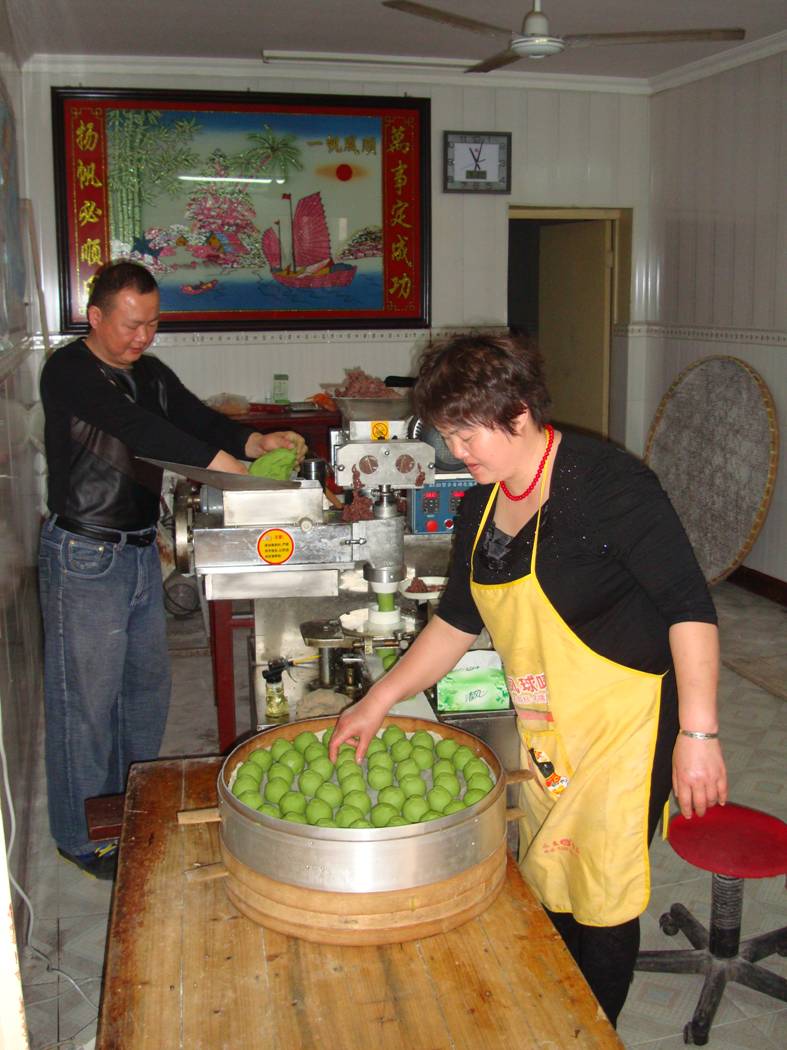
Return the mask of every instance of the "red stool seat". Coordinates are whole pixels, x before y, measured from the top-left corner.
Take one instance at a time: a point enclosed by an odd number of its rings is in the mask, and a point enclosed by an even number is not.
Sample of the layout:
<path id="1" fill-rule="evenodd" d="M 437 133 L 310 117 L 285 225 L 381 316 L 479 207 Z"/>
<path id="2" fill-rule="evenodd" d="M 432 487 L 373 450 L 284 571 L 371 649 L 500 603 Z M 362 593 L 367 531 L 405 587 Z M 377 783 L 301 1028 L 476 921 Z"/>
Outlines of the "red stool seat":
<path id="1" fill-rule="evenodd" d="M 729 803 L 723 807 L 714 805 L 702 818 L 694 816 L 688 821 L 678 814 L 669 824 L 669 842 L 677 853 L 690 863 L 712 873 L 711 914 L 708 929 L 681 904 L 675 903 L 659 919 L 661 930 L 671 937 L 682 931 L 693 948 L 668 951 L 641 951 L 634 969 L 651 972 L 703 973 L 705 980 L 694 1015 L 684 1028 L 684 1042 L 702 1045 L 708 1042 L 710 1028 L 727 983 L 733 981 L 787 1002 L 787 980 L 756 964 L 773 953 L 787 955 L 787 926 L 740 942 L 744 878 L 772 877 L 787 873 L 787 823 L 761 811 Z"/>
<path id="2" fill-rule="evenodd" d="M 713 806 L 701 817 L 693 816 L 689 821 L 680 814 L 672 819 L 669 826 L 669 842 L 673 849 L 684 859 L 695 866 L 714 873 L 741 878 L 767 878 L 787 873 L 787 824 L 777 818 L 762 811 L 728 802 L 725 806 Z"/>

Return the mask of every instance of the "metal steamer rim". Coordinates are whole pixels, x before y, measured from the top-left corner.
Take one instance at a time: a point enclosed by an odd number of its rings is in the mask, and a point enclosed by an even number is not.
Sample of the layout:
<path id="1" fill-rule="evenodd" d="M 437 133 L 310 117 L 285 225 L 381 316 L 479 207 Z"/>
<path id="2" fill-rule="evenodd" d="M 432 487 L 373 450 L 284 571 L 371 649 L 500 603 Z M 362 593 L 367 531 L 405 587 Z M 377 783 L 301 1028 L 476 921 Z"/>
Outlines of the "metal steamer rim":
<path id="1" fill-rule="evenodd" d="M 643 459 L 657 474 L 685 529 L 707 582 L 712 585 L 726 578 L 749 554 L 765 520 L 774 489 L 779 455 L 779 434 L 774 400 L 762 377 L 747 362 L 732 356 L 712 356 L 697 361 L 680 373 L 663 396 L 650 427 Z"/>

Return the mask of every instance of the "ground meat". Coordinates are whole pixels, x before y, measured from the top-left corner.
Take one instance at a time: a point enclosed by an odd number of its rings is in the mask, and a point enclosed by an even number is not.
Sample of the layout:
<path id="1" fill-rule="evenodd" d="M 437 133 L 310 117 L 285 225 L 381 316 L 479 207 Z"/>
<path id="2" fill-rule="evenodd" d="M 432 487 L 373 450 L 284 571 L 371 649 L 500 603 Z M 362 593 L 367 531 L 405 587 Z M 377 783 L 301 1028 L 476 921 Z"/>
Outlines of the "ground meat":
<path id="1" fill-rule="evenodd" d="M 418 593 L 427 593 L 440 591 L 445 589 L 445 583 L 435 584 L 428 585 L 421 577 L 414 577 L 407 588 L 407 592 Z"/>
<path id="2" fill-rule="evenodd" d="M 355 368 L 347 371 L 345 381 L 334 390 L 334 396 L 356 398 L 389 398 L 401 396 L 398 391 L 386 386 L 382 380 L 370 375 L 360 368 Z"/>
<path id="3" fill-rule="evenodd" d="M 349 523 L 374 519 L 372 499 L 355 492 L 352 503 L 345 505 L 342 514 L 342 522 Z"/>

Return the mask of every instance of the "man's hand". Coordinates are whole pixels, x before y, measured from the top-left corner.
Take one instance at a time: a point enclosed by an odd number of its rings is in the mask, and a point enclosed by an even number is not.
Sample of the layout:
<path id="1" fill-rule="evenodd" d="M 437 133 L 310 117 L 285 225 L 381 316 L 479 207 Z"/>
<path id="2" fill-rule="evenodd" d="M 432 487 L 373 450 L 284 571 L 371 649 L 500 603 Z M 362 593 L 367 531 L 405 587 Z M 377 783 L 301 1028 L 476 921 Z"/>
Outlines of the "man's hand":
<path id="1" fill-rule="evenodd" d="M 278 448 L 290 448 L 296 452 L 296 465 L 300 465 L 306 453 L 307 448 L 306 443 L 302 436 L 292 431 L 281 431 L 266 434 L 254 433 L 248 437 L 245 447 L 245 453 L 249 459 L 254 460 L 268 452 Z"/>
<path id="2" fill-rule="evenodd" d="M 243 475 L 248 474 L 248 469 L 245 464 L 228 453 L 220 450 L 214 457 L 208 465 L 207 469 L 226 473 L 239 474 Z"/>

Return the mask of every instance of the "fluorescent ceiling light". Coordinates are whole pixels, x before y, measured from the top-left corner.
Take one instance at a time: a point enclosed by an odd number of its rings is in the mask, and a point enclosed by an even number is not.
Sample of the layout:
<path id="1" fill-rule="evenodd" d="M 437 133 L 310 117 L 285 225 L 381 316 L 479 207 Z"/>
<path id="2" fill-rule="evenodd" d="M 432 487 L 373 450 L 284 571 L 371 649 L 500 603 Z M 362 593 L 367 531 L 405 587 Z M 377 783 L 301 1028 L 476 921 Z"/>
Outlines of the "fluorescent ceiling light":
<path id="1" fill-rule="evenodd" d="M 208 182 L 243 183 L 266 184 L 276 183 L 280 185 L 285 183 L 287 179 L 281 178 L 263 178 L 241 177 L 195 176 L 196 175 L 179 175 L 178 179 L 184 181 Z"/>

